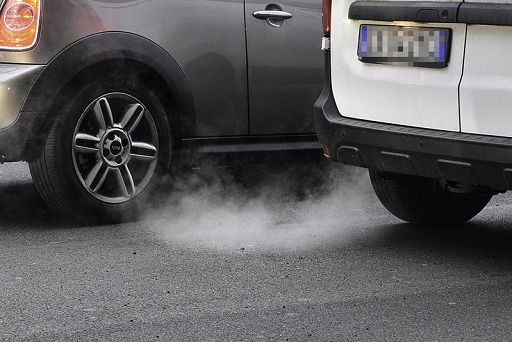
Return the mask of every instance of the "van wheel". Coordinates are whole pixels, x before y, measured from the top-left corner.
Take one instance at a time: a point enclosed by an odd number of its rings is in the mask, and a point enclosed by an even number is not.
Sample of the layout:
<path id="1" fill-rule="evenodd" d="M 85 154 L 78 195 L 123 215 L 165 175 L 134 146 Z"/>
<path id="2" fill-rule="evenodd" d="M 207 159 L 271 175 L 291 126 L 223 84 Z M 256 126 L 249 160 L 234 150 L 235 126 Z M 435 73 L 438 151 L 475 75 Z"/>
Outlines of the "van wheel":
<path id="1" fill-rule="evenodd" d="M 69 107 L 65 109 L 64 114 L 52 127 L 41 154 L 37 160 L 29 163 L 32 176 L 37 190 L 48 205 L 57 213 L 82 220 L 98 222 L 115 222 L 135 219 L 140 212 L 149 206 L 150 194 L 156 189 L 158 180 L 166 171 L 170 160 L 171 142 L 170 130 L 163 106 L 153 92 L 144 90 L 127 89 L 124 81 L 113 77 L 92 85 L 81 91 L 71 98 Z"/>
<path id="2" fill-rule="evenodd" d="M 453 193 L 443 189 L 437 180 L 433 179 L 397 174 L 382 173 L 371 169 L 369 172 L 372 185 L 377 196 L 386 209 L 398 218 L 411 223 L 422 225 L 432 224 L 441 225 L 458 224 L 466 222 L 478 214 L 488 203 L 492 195 L 484 193 Z"/>

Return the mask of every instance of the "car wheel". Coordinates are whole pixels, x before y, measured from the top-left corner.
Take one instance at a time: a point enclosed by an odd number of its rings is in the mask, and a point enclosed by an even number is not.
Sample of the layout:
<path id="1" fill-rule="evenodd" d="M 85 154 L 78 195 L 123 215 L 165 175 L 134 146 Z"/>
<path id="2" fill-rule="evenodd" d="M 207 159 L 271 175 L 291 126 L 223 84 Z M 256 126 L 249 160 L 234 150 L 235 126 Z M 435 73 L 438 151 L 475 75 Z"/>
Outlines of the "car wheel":
<path id="1" fill-rule="evenodd" d="M 453 193 L 442 188 L 437 180 L 433 179 L 397 174 L 382 173 L 371 169 L 369 172 L 372 185 L 377 196 L 386 209 L 395 216 L 407 222 L 421 225 L 434 224 L 439 225 L 458 224 L 466 222 L 478 214 L 487 204 L 493 195 L 486 193 Z"/>
<path id="2" fill-rule="evenodd" d="M 84 91 L 79 91 L 71 98 L 62 118 L 53 125 L 41 154 L 38 159 L 30 163 L 30 170 L 37 190 L 48 205 L 57 213 L 83 220 L 98 222 L 114 222 L 135 219 L 142 210 L 149 206 L 150 194 L 156 189 L 159 178 L 166 172 L 170 159 L 171 143 L 170 130 L 163 106 L 152 91 L 126 88 L 122 79 L 106 78 L 109 80 L 93 84 Z"/>

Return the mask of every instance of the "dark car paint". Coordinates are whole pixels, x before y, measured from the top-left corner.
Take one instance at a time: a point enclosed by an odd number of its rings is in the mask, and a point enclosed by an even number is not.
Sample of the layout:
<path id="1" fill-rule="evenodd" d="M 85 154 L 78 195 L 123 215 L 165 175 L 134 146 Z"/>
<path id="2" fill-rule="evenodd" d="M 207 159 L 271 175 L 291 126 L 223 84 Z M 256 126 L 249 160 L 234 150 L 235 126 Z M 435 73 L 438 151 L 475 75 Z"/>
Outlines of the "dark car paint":
<path id="1" fill-rule="evenodd" d="M 23 52 L 0 52 L 0 62 L 47 65 L 27 99 L 23 108 L 24 112 L 48 112 L 51 97 L 58 94 L 49 88 L 64 87 L 69 79 L 93 61 L 108 56 L 137 59 L 162 72 L 162 76 L 177 95 L 181 115 L 187 123 L 182 134 L 184 138 L 263 135 L 280 135 L 313 133 L 312 105 L 320 92 L 323 78 L 323 61 L 318 41 L 321 34 L 321 0 L 283 1 L 278 3 L 294 16 L 278 29 L 252 16 L 252 11 L 264 9 L 267 3 L 262 1 L 178 0 L 65 0 L 43 1 L 42 25 L 39 42 L 34 49 Z M 115 42 L 121 36 L 130 35 L 129 43 Z M 77 58 L 73 64 L 73 55 Z"/>
<path id="2" fill-rule="evenodd" d="M 270 27 L 265 21 L 252 19 L 252 12 L 264 9 L 269 1 L 250 1 L 246 2 L 248 67 L 249 83 L 249 110 L 250 134 L 268 134 L 299 133 L 314 132 L 314 127 L 310 107 L 320 93 L 323 80 L 323 59 L 320 47 L 319 38 L 321 34 L 321 1 L 309 1 L 283 0 L 278 3 L 282 10 L 292 14 L 293 18 L 284 22 L 283 26 L 276 28 Z"/>

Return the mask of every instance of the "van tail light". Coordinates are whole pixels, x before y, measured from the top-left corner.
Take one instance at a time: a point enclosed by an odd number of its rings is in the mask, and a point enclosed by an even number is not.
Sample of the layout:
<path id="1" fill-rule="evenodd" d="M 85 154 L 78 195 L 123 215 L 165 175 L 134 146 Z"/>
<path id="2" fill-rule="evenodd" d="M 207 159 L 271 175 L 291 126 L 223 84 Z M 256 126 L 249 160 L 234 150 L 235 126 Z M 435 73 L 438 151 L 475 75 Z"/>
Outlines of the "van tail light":
<path id="1" fill-rule="evenodd" d="M 330 158 L 331 156 L 331 154 L 328 146 L 326 145 L 322 145 L 323 151 L 323 153 L 326 158 Z"/>
<path id="2" fill-rule="evenodd" d="M 323 26 L 324 36 L 326 37 L 330 37 L 331 29 L 331 14 L 332 0 L 323 0 L 322 7 L 322 16 Z"/>
<path id="3" fill-rule="evenodd" d="M 25 50 L 33 47 L 36 43 L 38 36 L 40 21 L 41 0 L 6 0 L 2 9 L 0 17 L 0 49 L 13 50 Z"/>

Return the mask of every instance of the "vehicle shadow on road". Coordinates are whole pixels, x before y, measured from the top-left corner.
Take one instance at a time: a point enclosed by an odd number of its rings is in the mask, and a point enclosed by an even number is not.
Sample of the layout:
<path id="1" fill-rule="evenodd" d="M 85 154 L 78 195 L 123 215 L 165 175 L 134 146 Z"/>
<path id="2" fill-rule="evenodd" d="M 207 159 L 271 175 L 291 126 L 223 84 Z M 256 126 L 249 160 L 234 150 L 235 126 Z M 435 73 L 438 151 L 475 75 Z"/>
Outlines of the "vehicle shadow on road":
<path id="1" fill-rule="evenodd" d="M 419 252 L 423 254 L 431 254 L 437 257 L 459 257 L 468 259 L 477 258 L 493 258 L 512 260 L 512 230 L 508 224 L 502 223 L 488 222 L 481 219 L 456 226 L 446 227 L 423 227 L 405 223 L 383 226 L 378 228 L 378 232 L 368 236 L 364 243 L 371 248 L 376 248 L 383 245 L 390 246 L 398 252 L 404 252 L 404 255 Z"/>
<path id="2" fill-rule="evenodd" d="M 14 183 L 2 184 L 0 187 L 0 226 L 4 228 L 8 225 L 14 224 L 18 226 L 27 224 L 32 225 L 42 226 L 63 224 L 63 220 L 57 217 L 51 213 L 46 205 L 37 192 L 32 182 L 23 182 L 21 183 Z"/>

